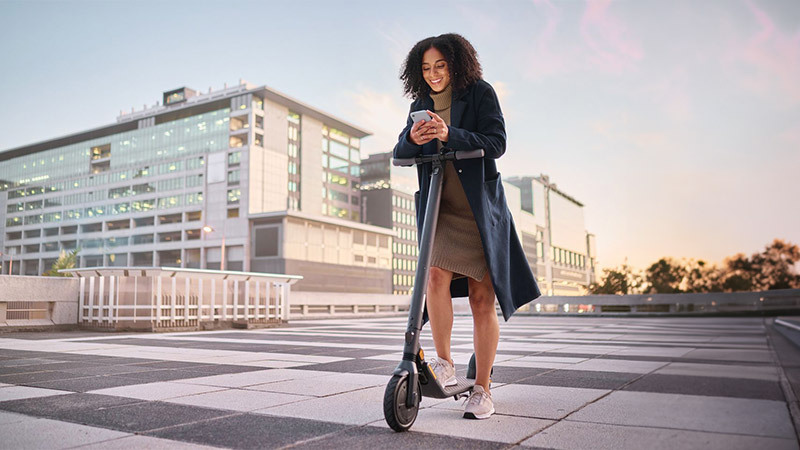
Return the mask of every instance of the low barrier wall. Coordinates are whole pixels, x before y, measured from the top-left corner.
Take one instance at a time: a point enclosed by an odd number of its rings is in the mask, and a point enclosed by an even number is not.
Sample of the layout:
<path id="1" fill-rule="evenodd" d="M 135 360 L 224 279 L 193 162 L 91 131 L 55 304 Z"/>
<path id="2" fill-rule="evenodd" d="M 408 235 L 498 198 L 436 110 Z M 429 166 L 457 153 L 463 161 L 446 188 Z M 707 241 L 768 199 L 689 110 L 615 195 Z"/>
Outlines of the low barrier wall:
<path id="1" fill-rule="evenodd" d="M 754 292 L 716 293 L 696 293 L 633 295 L 593 295 L 577 297 L 563 296 L 554 296 L 542 297 L 536 301 L 521 308 L 520 312 L 535 315 L 563 314 L 568 315 L 606 315 L 629 316 L 652 315 L 710 315 L 733 314 L 761 314 L 765 315 L 800 314 L 800 288 Z"/>
<path id="2" fill-rule="evenodd" d="M 363 317 L 390 316 L 407 314 L 411 296 L 384 294 L 341 293 L 321 292 L 291 291 L 290 319 L 308 319 L 342 317 Z"/>
<path id="3" fill-rule="evenodd" d="M 35 327 L 61 325 L 76 325 L 78 312 L 77 303 L 79 291 L 79 281 L 74 279 L 55 277 L 3 275 L 0 279 L 0 328 L 21 327 Z"/>

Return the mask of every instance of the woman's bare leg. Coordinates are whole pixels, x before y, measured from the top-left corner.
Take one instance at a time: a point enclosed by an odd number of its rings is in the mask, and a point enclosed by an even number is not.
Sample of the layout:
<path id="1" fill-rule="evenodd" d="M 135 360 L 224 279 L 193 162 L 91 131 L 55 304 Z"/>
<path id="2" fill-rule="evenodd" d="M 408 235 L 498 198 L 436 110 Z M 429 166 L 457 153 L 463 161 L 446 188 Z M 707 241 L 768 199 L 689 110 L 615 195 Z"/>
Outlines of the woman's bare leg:
<path id="1" fill-rule="evenodd" d="M 469 299 L 473 317 L 474 329 L 473 335 L 476 364 L 476 384 L 480 385 L 489 393 L 490 375 L 499 342 L 499 325 L 495 305 L 495 294 L 490 276 L 488 272 L 480 282 L 469 277 Z"/>
<path id="2" fill-rule="evenodd" d="M 453 275 L 450 271 L 436 267 L 430 267 L 427 289 L 426 304 L 436 351 L 439 357 L 453 363 L 450 352 L 451 336 L 453 324 L 453 314 L 452 299 L 450 295 L 450 285 Z"/>

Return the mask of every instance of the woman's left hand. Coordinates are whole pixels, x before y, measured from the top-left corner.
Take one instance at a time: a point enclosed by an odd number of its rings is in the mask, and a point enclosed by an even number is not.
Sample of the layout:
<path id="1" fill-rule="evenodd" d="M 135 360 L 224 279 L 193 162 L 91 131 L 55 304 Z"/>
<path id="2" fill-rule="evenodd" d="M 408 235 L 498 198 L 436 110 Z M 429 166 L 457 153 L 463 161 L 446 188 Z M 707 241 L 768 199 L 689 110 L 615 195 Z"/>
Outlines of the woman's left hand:
<path id="1" fill-rule="evenodd" d="M 433 119 L 424 125 L 431 127 L 426 137 L 430 137 L 438 139 L 443 143 L 448 142 L 449 136 L 449 129 L 447 125 L 443 119 L 438 115 L 432 111 L 428 110 L 428 113 Z"/>

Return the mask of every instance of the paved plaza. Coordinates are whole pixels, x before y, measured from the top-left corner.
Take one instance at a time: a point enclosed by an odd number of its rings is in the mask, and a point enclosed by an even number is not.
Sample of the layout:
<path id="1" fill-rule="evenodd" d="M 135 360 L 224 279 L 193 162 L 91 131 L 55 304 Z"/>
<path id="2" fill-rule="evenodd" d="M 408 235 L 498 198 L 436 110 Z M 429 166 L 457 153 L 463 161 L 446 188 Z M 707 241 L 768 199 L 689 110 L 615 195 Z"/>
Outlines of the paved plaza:
<path id="1" fill-rule="evenodd" d="M 502 326 L 492 390 L 497 412 L 490 420 L 463 420 L 461 401 L 424 399 L 416 422 L 408 433 L 394 433 L 384 423 L 382 408 L 384 387 L 401 356 L 405 318 L 296 321 L 283 328 L 152 334 L 77 332 L 0 333 L 0 448 L 105 448 L 429 448 L 756 449 L 798 449 L 798 441 L 785 388 L 792 385 L 785 374 L 797 375 L 797 348 L 772 329 L 770 318 L 608 318 L 516 316 Z M 458 316 L 453 329 L 453 350 L 457 368 L 463 372 L 472 350 L 471 318 Z M 428 327 L 421 342 L 430 356 L 433 349 Z"/>

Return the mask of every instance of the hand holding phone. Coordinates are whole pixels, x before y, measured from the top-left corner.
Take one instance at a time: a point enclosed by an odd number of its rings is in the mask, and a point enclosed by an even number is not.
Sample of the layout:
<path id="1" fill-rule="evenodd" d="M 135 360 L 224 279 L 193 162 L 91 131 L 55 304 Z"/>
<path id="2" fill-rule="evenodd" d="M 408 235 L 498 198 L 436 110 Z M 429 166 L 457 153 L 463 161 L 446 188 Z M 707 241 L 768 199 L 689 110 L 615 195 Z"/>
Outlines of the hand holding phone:
<path id="1" fill-rule="evenodd" d="M 422 121 L 427 122 L 431 120 L 432 120 L 432 118 L 428 113 L 426 110 L 421 110 L 417 111 L 410 112 L 410 116 L 414 124 L 415 123 Z"/>

